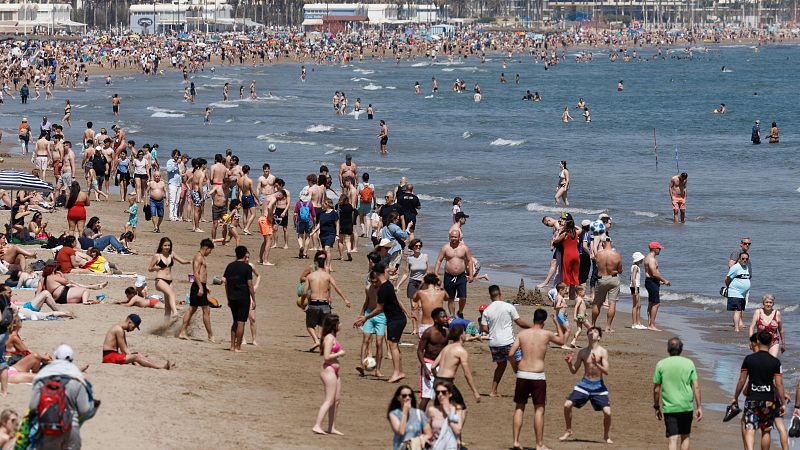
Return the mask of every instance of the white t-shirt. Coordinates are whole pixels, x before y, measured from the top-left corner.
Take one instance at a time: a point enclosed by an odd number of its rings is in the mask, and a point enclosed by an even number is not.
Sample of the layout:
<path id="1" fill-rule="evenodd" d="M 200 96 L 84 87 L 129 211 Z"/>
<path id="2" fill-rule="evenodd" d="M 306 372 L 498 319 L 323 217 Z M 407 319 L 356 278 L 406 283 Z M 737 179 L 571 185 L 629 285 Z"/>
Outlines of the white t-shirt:
<path id="1" fill-rule="evenodd" d="M 489 330 L 489 346 L 494 347 L 500 347 L 510 345 L 514 343 L 513 322 L 520 317 L 516 309 L 512 304 L 501 301 L 493 301 L 484 311 L 482 323 L 488 326 Z"/>

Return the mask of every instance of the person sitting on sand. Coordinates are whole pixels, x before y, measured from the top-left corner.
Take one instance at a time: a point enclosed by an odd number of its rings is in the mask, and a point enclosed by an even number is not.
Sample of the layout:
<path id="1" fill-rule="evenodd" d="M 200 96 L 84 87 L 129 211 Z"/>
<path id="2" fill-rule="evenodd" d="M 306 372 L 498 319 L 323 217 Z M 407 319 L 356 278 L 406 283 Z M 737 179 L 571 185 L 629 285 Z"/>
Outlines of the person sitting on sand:
<path id="1" fill-rule="evenodd" d="M 49 353 L 41 354 L 33 352 L 22 358 L 8 369 L 8 382 L 11 384 L 31 383 L 36 375 L 42 367 L 52 361 L 53 357 Z"/>
<path id="2" fill-rule="evenodd" d="M 14 411 L 10 409 L 4 409 L 0 415 L 0 448 L 7 448 L 10 444 L 12 449 L 15 442 L 17 430 L 18 430 L 20 421 L 18 414 Z"/>
<path id="3" fill-rule="evenodd" d="M 105 288 L 109 282 L 89 285 L 84 285 L 71 281 L 65 277 L 63 273 L 56 269 L 56 262 L 53 260 L 49 260 L 43 269 L 42 276 L 37 287 L 37 294 L 45 290 L 51 293 L 57 304 L 71 304 L 75 303 L 90 304 L 96 303 L 95 301 L 89 302 L 89 290 L 97 290 Z"/>
<path id="4" fill-rule="evenodd" d="M 137 307 L 148 308 L 163 309 L 166 307 L 157 298 L 153 297 L 146 298 L 138 294 L 136 288 L 132 287 L 127 287 L 125 291 L 126 300 L 115 302 L 115 304 L 120 304 L 127 307 Z"/>
<path id="5" fill-rule="evenodd" d="M 0 233 L 0 261 L 7 266 L 9 275 L 13 276 L 22 270 L 22 268 L 26 266 L 26 258 L 36 258 L 36 252 L 30 252 L 17 245 L 9 244 L 5 233 Z"/>
<path id="6" fill-rule="evenodd" d="M 126 332 L 131 332 L 135 329 L 139 329 L 141 324 L 141 319 L 139 315 L 135 314 L 130 314 L 121 322 L 112 326 L 107 332 L 104 339 L 103 348 L 103 355 L 102 362 L 112 364 L 134 364 L 149 368 L 160 369 L 170 369 L 175 366 L 168 360 L 161 366 L 150 361 L 143 355 L 136 352 L 129 353 L 128 345 L 126 339 Z"/>
<path id="7" fill-rule="evenodd" d="M 57 262 L 59 271 L 63 273 L 89 273 L 90 270 L 82 268 L 85 264 L 92 260 L 91 256 L 81 251 L 76 250 L 77 244 L 77 239 L 73 236 L 66 236 L 63 241 L 63 245 L 56 254 L 55 261 Z"/>

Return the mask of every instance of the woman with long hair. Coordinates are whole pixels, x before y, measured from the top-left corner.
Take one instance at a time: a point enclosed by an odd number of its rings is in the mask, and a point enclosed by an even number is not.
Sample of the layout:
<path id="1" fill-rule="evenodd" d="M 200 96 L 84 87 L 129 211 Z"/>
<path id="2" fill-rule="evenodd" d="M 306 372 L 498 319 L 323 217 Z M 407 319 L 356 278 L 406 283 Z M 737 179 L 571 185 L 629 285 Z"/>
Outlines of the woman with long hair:
<path id="1" fill-rule="evenodd" d="M 429 406 L 426 412 L 429 420 L 433 435 L 432 439 L 433 443 L 431 449 L 436 450 L 456 450 L 460 447 L 459 443 L 464 421 L 464 417 L 465 411 L 459 406 L 452 402 L 453 391 L 451 383 L 444 381 L 440 381 L 434 384 L 435 400 L 432 406 Z"/>
<path id="2" fill-rule="evenodd" d="M 424 412 L 418 409 L 415 395 L 411 387 L 407 385 L 401 385 L 395 392 L 389 405 L 387 413 L 387 418 L 394 433 L 393 444 L 393 450 L 399 450 L 402 444 L 409 448 L 413 448 L 411 442 L 416 439 L 423 449 L 432 436 L 431 428 L 427 417 Z"/>
<path id="3" fill-rule="evenodd" d="M 575 300 L 575 287 L 579 285 L 580 265 L 580 255 L 578 249 L 579 242 L 578 235 L 578 231 L 575 226 L 573 217 L 568 212 L 562 216 L 563 226 L 553 242 L 555 246 L 560 243 L 562 244 L 562 279 L 563 283 L 569 286 L 569 296 L 571 300 Z"/>
<path id="4" fill-rule="evenodd" d="M 345 352 L 342 348 L 336 336 L 340 328 L 340 320 L 338 314 L 329 314 L 323 319 L 320 352 L 323 358 L 322 368 L 320 375 L 324 387 L 325 399 L 321 405 L 312 432 L 319 434 L 328 434 L 343 435 L 335 427 L 336 414 L 341 396 L 341 380 L 339 374 L 340 368 L 339 357 L 344 356 Z M 328 419 L 327 431 L 322 429 L 322 422 L 327 413 Z"/>
<path id="5" fill-rule="evenodd" d="M 152 257 L 148 267 L 148 272 L 156 272 L 155 283 L 156 289 L 164 294 L 165 302 L 165 320 L 170 320 L 177 317 L 176 296 L 174 291 L 171 285 L 173 281 L 171 273 L 171 269 L 175 261 L 184 264 L 189 264 L 191 261 L 182 258 L 173 253 L 173 247 L 171 239 L 167 237 L 162 237 L 159 242 L 157 251 Z"/>
<path id="6" fill-rule="evenodd" d="M 86 219 L 86 211 L 85 206 L 90 205 L 90 199 L 88 193 L 81 191 L 80 185 L 77 181 L 73 181 L 70 187 L 70 193 L 65 206 L 68 210 L 67 217 L 69 232 L 77 238 L 83 229 Z"/>
<path id="7" fill-rule="evenodd" d="M 556 205 L 561 205 L 561 199 L 563 198 L 565 206 L 569 206 L 568 196 L 567 196 L 570 185 L 570 174 L 567 165 L 566 161 L 562 160 L 560 163 L 560 168 L 559 179 L 558 183 L 557 190 L 554 197 Z"/>
<path id="8" fill-rule="evenodd" d="M 750 337 L 757 332 L 764 331 L 768 332 L 772 338 L 769 349 L 769 353 L 776 358 L 786 350 L 781 313 L 775 307 L 775 297 L 771 294 L 765 294 L 762 299 L 762 307 L 755 310 L 749 330 Z"/>
<path id="9" fill-rule="evenodd" d="M 10 409 L 5 409 L 0 414 L 0 448 L 8 448 L 10 444 L 12 449 L 15 441 L 17 432 L 19 428 L 20 422 L 18 414 L 14 411 Z"/>
<path id="10" fill-rule="evenodd" d="M 63 273 L 56 269 L 55 264 L 47 264 L 42 271 L 42 276 L 37 287 L 37 294 L 44 290 L 49 291 L 57 304 L 93 304 L 97 301 L 89 301 L 89 291 L 102 289 L 106 287 L 109 282 L 105 282 L 97 284 L 85 285 L 71 281 L 65 277 Z"/>
<path id="11" fill-rule="evenodd" d="M 340 220 L 339 213 L 335 211 L 331 199 L 325 199 L 323 204 L 322 211 L 318 217 L 319 221 L 317 227 L 319 234 L 320 243 L 328 256 L 328 263 L 324 269 L 329 272 L 332 270 L 332 256 L 331 252 L 339 232 Z M 339 259 L 342 260 L 341 246 L 339 246 Z"/>

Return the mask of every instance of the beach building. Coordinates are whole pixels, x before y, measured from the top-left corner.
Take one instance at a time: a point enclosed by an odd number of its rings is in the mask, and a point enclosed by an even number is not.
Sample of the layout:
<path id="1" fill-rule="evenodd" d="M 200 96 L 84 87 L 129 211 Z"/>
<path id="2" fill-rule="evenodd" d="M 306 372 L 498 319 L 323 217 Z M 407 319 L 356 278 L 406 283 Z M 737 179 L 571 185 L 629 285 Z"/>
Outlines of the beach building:
<path id="1" fill-rule="evenodd" d="M 80 31 L 85 28 L 85 24 L 70 20 L 73 9 L 69 3 L 41 3 L 23 2 L 21 3 L 0 3 L 0 32 L 25 34 L 34 33 L 46 33 L 50 34 L 61 31 Z"/>
<path id="2" fill-rule="evenodd" d="M 210 31 L 241 31 L 264 26 L 246 17 L 234 17 L 234 7 L 224 0 L 175 0 L 170 2 L 130 5 L 130 27 L 133 32 L 146 34 L 168 30 L 189 31 L 193 30 Z"/>
<path id="3" fill-rule="evenodd" d="M 303 28 L 308 31 L 339 31 L 343 29 L 356 29 L 360 27 L 369 25 L 373 26 L 386 24 L 393 25 L 416 23 L 433 23 L 440 20 L 438 7 L 434 4 L 385 4 L 377 3 L 373 4 L 361 3 L 308 3 L 303 6 Z"/>

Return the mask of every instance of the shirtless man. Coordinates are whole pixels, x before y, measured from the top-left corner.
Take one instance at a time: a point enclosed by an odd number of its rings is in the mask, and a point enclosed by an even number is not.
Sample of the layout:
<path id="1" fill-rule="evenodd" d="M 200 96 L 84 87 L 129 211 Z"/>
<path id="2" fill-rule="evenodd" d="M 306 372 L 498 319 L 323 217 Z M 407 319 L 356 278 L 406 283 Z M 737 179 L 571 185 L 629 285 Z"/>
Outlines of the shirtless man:
<path id="1" fill-rule="evenodd" d="M 239 159 L 237 155 L 232 155 L 230 160 L 228 176 L 225 185 L 227 198 L 231 199 L 238 198 L 239 194 L 238 191 L 239 181 L 243 175 L 242 168 L 239 164 Z"/>
<path id="2" fill-rule="evenodd" d="M 427 328 L 420 338 L 417 350 L 417 354 L 420 365 L 420 393 L 421 401 L 419 409 L 425 411 L 429 401 L 435 399 L 434 384 L 434 377 L 431 368 L 434 362 L 448 342 L 448 318 L 445 310 L 441 307 L 437 307 L 432 311 L 433 321 L 433 326 Z"/>
<path id="3" fill-rule="evenodd" d="M 351 303 L 337 285 L 335 279 L 325 269 L 327 255 L 323 252 L 317 252 L 315 259 L 316 269 L 306 276 L 304 295 L 310 299 L 309 303 L 306 309 L 306 324 L 307 330 L 312 339 L 314 344 L 309 351 L 313 352 L 319 347 L 320 342 L 316 332 L 316 327 L 321 326 L 325 316 L 331 313 L 331 308 L 330 293 L 331 287 L 344 301 L 347 308 L 351 308 Z"/>
<path id="4" fill-rule="evenodd" d="M 113 325 L 107 332 L 104 339 L 102 363 L 115 364 L 134 364 L 149 368 L 162 369 L 170 369 L 175 366 L 168 360 L 162 365 L 155 364 L 147 359 L 145 355 L 142 355 L 137 352 L 129 353 L 126 337 L 126 333 L 140 328 L 141 320 L 140 316 L 136 314 L 130 314 L 120 323 Z"/>
<path id="5" fill-rule="evenodd" d="M 263 173 L 258 179 L 256 189 L 256 195 L 261 202 L 265 201 L 267 196 L 271 195 L 274 189 L 274 185 L 276 177 L 270 173 L 271 169 L 269 164 L 265 163 L 262 167 Z"/>
<path id="6" fill-rule="evenodd" d="M 449 243 L 444 245 L 441 249 L 436 261 L 434 268 L 434 274 L 438 275 L 442 261 L 445 261 L 443 286 L 448 296 L 448 308 L 451 316 L 455 313 L 454 309 L 454 301 L 457 297 L 459 301 L 458 315 L 462 317 L 467 298 L 467 282 L 471 283 L 474 279 L 474 268 L 471 262 L 472 258 L 471 251 L 468 246 L 461 241 L 461 237 L 459 231 L 449 231 Z"/>
<path id="7" fill-rule="evenodd" d="M 326 190 L 327 177 L 324 175 L 320 175 L 316 177 L 316 184 L 310 186 L 308 191 L 311 197 L 311 203 L 315 210 L 315 225 L 319 223 L 319 219 L 322 212 L 322 207 L 327 197 L 326 193 L 327 189 Z M 319 227 L 315 227 L 315 228 L 311 235 L 311 241 L 312 249 L 316 250 L 322 248 L 321 244 L 319 241 Z"/>
<path id="8" fill-rule="evenodd" d="M 386 147 L 388 142 L 389 134 L 388 127 L 383 119 L 379 121 L 380 127 L 380 131 L 377 137 L 378 137 L 380 144 L 380 154 L 385 155 L 389 153 Z"/>
<path id="9" fill-rule="evenodd" d="M 203 187 L 207 186 L 208 182 L 205 159 L 196 159 L 191 162 L 193 167 L 191 176 L 189 180 L 189 194 L 193 208 L 193 232 L 203 232 L 199 227 L 202 211 L 202 207 L 204 203 L 204 196 Z"/>
<path id="10" fill-rule="evenodd" d="M 361 328 L 363 335 L 361 349 L 361 364 L 355 367 L 361 376 L 364 376 L 366 368 L 363 365 L 365 360 L 369 353 L 372 338 L 372 334 L 376 336 L 376 349 L 375 358 L 376 364 L 374 373 L 376 377 L 382 377 L 380 370 L 383 357 L 383 351 L 385 343 L 386 319 L 385 314 L 381 313 L 365 321 Z M 369 276 L 369 284 L 365 289 L 365 299 L 359 314 L 359 316 L 368 316 L 377 306 L 377 294 L 381 283 L 376 276 L 374 272 L 370 271 Z"/>
<path id="11" fill-rule="evenodd" d="M 544 420 L 547 385 L 544 369 L 545 355 L 550 344 L 561 346 L 566 343 L 566 338 L 559 327 L 554 313 L 551 317 L 555 327 L 556 333 L 543 329 L 548 315 L 544 309 L 537 309 L 534 314 L 532 327 L 521 331 L 517 336 L 508 354 L 512 365 L 517 364 L 517 377 L 514 397 L 515 407 L 513 419 L 513 450 L 521 450 L 520 437 L 526 405 L 530 396 L 534 405 L 534 428 L 536 439 L 536 450 L 546 450 L 543 440 L 544 430 Z M 518 364 L 513 357 L 519 348 L 522 352 L 522 358 Z"/>
<path id="12" fill-rule="evenodd" d="M 39 178 L 44 181 L 46 175 L 46 171 L 49 165 L 50 153 L 50 140 L 48 133 L 42 132 L 35 145 L 35 166 L 39 171 Z"/>
<path id="13" fill-rule="evenodd" d="M 120 107 L 121 101 L 118 95 L 118 94 L 115 93 L 112 98 L 112 110 L 113 114 L 115 117 L 120 115 Z"/>
<path id="14" fill-rule="evenodd" d="M 423 279 L 423 283 L 416 292 L 411 300 L 412 306 L 412 311 L 421 310 L 421 315 L 419 328 L 417 332 L 419 336 L 422 336 L 426 330 L 433 326 L 434 322 L 434 317 L 432 313 L 436 308 L 443 308 L 446 296 L 445 291 L 439 288 L 440 281 L 437 275 L 432 273 L 427 273 Z"/>
<path id="15" fill-rule="evenodd" d="M 223 215 L 227 213 L 227 198 L 224 189 L 224 182 L 228 177 L 230 171 L 223 165 L 223 156 L 220 154 L 215 154 L 215 162 L 211 169 L 211 184 L 212 190 L 208 192 L 212 199 L 212 240 L 216 239 L 217 228 L 220 224 Z M 223 238 L 227 230 L 223 227 Z M 218 186 L 221 189 L 212 189 Z"/>
<path id="16" fill-rule="evenodd" d="M 601 247 L 595 255 L 595 261 L 598 272 L 598 279 L 595 291 L 594 299 L 592 305 L 592 326 L 597 326 L 597 320 L 600 314 L 601 309 L 606 301 L 608 305 L 606 331 L 612 333 L 614 332 L 612 325 L 616 310 L 616 304 L 620 290 L 620 281 L 619 276 L 622 272 L 621 256 L 613 248 L 611 240 L 606 234 L 601 237 Z"/>
<path id="17" fill-rule="evenodd" d="M 466 219 L 470 216 L 460 211 L 454 215 L 455 221 L 451 227 L 449 231 L 452 232 L 454 231 L 458 233 L 460 239 L 463 241 L 463 227 L 466 223 Z"/>
<path id="18" fill-rule="evenodd" d="M 649 252 L 644 260 L 645 272 L 646 276 L 645 281 L 645 287 L 648 293 L 648 329 L 656 331 L 662 331 L 655 326 L 656 315 L 660 306 L 660 285 L 671 285 L 670 281 L 661 275 L 657 258 L 663 248 L 661 244 L 655 241 L 649 243 Z"/>
<path id="19" fill-rule="evenodd" d="M 276 206 L 278 201 L 285 198 L 285 194 L 283 190 L 279 190 L 267 197 L 266 201 L 261 204 L 262 212 L 258 224 L 263 239 L 260 250 L 259 259 L 259 263 L 266 266 L 273 266 L 274 264 L 269 261 L 269 256 L 270 250 L 273 246 L 274 224 L 274 217 Z"/>
<path id="20" fill-rule="evenodd" d="M 189 326 L 190 322 L 198 307 L 202 308 L 202 316 L 204 325 L 207 332 L 209 342 L 216 343 L 211 326 L 210 313 L 210 304 L 208 300 L 209 292 L 207 286 L 207 270 L 206 257 L 211 253 L 214 248 L 214 242 L 207 238 L 200 241 L 200 248 L 194 256 L 192 260 L 192 272 L 194 276 L 194 280 L 191 286 L 189 294 L 189 308 L 184 315 L 182 324 L 177 338 L 184 339 L 188 339 L 186 333 Z"/>
<path id="21" fill-rule="evenodd" d="M 340 165 L 339 176 L 339 180 L 340 186 L 344 187 L 344 179 L 349 177 L 353 180 L 357 179 L 358 170 L 358 166 L 352 162 L 352 156 L 348 153 L 345 157 L 345 162 Z M 356 203 L 350 203 L 354 205 Z"/>
<path id="22" fill-rule="evenodd" d="M 565 432 L 558 441 L 565 441 L 573 437 L 572 424 L 572 410 L 573 406 L 580 409 L 589 400 L 594 410 L 603 412 L 603 423 L 604 435 L 603 440 L 608 444 L 614 444 L 609 435 L 611 423 L 611 411 L 607 388 L 604 383 L 603 376 L 609 374 L 608 351 L 599 344 L 603 332 L 597 327 L 593 327 L 588 330 L 587 334 L 589 345 L 579 351 L 576 358 L 574 352 L 566 355 L 565 360 L 571 373 L 576 374 L 582 364 L 585 368 L 583 378 L 576 385 L 564 404 Z"/>
<path id="23" fill-rule="evenodd" d="M 684 172 L 679 175 L 672 176 L 670 180 L 668 191 L 671 198 L 673 213 L 673 219 L 674 223 L 678 223 L 678 215 L 680 212 L 680 222 L 685 223 L 685 212 L 687 193 L 687 188 L 688 174 Z"/>
<path id="24" fill-rule="evenodd" d="M 54 185 L 57 185 L 63 168 L 63 135 L 59 134 L 54 134 L 53 139 L 50 145 L 51 149 L 50 153 L 52 162 L 54 181 Z"/>
<path id="25" fill-rule="evenodd" d="M 244 165 L 241 169 L 242 175 L 237 182 L 241 198 L 244 220 L 244 224 L 241 231 L 245 234 L 249 235 L 252 233 L 248 230 L 255 219 L 255 206 L 260 203 L 253 193 L 253 181 L 249 177 L 250 165 Z"/>
<path id="26" fill-rule="evenodd" d="M 56 190 L 57 192 L 61 192 L 62 189 L 69 187 L 74 179 L 74 175 L 77 171 L 77 168 L 75 164 L 75 154 L 72 148 L 72 143 L 69 141 L 65 141 L 63 145 L 63 165 L 61 171 L 61 175 L 58 180 Z"/>
<path id="27" fill-rule="evenodd" d="M 282 248 L 288 249 L 288 234 L 287 230 L 289 221 L 289 216 L 291 212 L 289 205 L 291 205 L 291 194 L 285 187 L 285 181 L 277 177 L 274 184 L 276 188 L 284 191 L 284 196 L 277 200 L 276 206 L 273 217 L 274 221 L 273 222 L 274 228 L 280 226 L 282 229 L 284 240 L 284 244 Z M 277 247 L 277 237 L 274 237 L 272 248 Z"/>
<path id="28" fill-rule="evenodd" d="M 93 122 L 87 122 L 86 127 L 83 133 L 82 140 L 84 147 L 95 146 L 95 132 L 92 127 L 93 127 Z"/>
<path id="29" fill-rule="evenodd" d="M 147 183 L 147 190 L 149 198 L 149 204 L 151 212 L 151 216 L 154 227 L 153 232 L 160 233 L 160 226 L 163 220 L 164 212 L 164 198 L 166 195 L 166 184 L 161 178 L 161 173 L 157 171 L 153 173 L 153 178 Z"/>
<path id="30" fill-rule="evenodd" d="M 434 376 L 433 386 L 442 381 L 451 385 L 453 394 L 451 400 L 456 406 L 461 406 L 463 411 L 467 409 L 466 405 L 460 392 L 454 383 L 455 376 L 459 367 L 462 367 L 464 375 L 468 385 L 472 391 L 476 402 L 480 404 L 481 396 L 474 383 L 468 361 L 469 357 L 467 350 L 463 347 L 463 343 L 466 339 L 464 327 L 460 326 L 456 326 L 449 329 L 447 338 L 449 342 L 440 352 L 438 356 L 431 365 L 431 371 Z"/>

